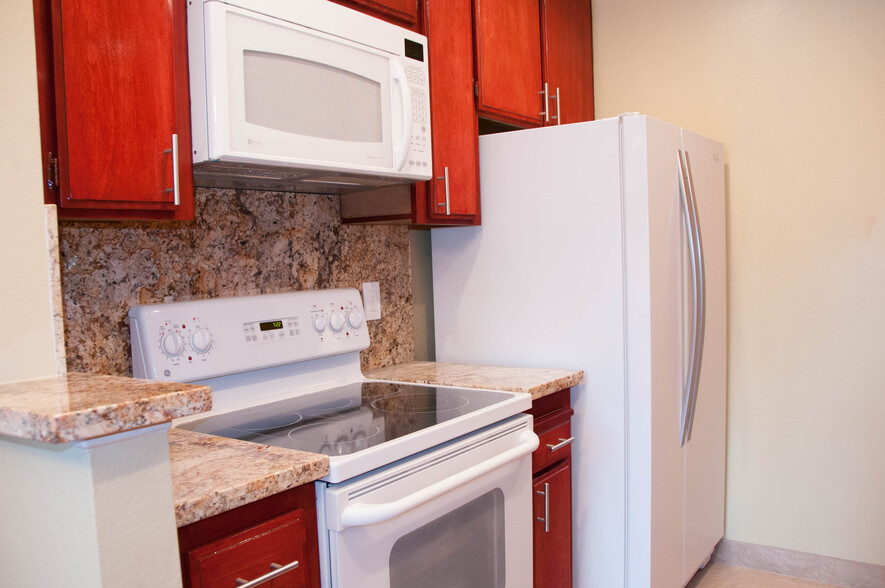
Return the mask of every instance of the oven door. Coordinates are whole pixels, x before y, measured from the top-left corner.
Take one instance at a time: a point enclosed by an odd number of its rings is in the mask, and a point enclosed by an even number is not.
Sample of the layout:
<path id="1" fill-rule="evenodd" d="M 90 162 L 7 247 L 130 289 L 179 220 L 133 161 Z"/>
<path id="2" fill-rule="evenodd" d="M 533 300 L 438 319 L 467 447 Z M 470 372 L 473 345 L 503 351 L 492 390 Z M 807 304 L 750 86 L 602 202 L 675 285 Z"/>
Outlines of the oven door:
<path id="1" fill-rule="evenodd" d="M 478 588 L 531 587 L 532 575 L 531 453 L 538 445 L 538 437 L 532 432 L 530 416 L 520 415 L 348 482 L 329 486 L 321 493 L 320 524 L 321 550 L 324 556 L 323 585 L 338 588 L 432 588 L 473 587 Z"/>
<path id="2" fill-rule="evenodd" d="M 349 169 L 388 174 L 403 170 L 412 124 L 412 105 L 405 70 L 396 56 L 305 27 L 218 2 L 204 3 L 204 23 L 208 154 L 196 153 L 195 162 L 203 159 L 279 165 L 287 164 L 310 169 Z"/>

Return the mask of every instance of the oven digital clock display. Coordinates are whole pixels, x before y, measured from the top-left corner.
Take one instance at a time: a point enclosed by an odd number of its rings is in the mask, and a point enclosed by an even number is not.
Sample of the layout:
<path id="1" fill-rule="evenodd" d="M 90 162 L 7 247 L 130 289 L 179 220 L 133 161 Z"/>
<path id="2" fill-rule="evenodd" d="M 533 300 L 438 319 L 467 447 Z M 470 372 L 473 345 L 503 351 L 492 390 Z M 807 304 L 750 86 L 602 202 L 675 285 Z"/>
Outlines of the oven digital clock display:
<path id="1" fill-rule="evenodd" d="M 256 321 L 243 324 L 243 334 L 246 345 L 254 345 L 296 340 L 302 338 L 302 333 L 298 317 L 288 317 L 283 319 L 264 321 Z"/>

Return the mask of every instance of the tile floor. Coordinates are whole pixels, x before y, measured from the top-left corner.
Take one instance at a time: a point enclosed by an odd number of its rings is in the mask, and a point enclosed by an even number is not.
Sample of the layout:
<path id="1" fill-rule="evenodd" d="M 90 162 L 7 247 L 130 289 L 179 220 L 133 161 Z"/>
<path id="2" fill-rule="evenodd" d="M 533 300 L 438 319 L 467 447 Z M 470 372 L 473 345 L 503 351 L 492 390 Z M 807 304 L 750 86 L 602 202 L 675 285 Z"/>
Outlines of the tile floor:
<path id="1" fill-rule="evenodd" d="M 821 583 L 770 573 L 719 563 L 712 563 L 699 571 L 685 588 L 835 588 L 834 585 Z"/>

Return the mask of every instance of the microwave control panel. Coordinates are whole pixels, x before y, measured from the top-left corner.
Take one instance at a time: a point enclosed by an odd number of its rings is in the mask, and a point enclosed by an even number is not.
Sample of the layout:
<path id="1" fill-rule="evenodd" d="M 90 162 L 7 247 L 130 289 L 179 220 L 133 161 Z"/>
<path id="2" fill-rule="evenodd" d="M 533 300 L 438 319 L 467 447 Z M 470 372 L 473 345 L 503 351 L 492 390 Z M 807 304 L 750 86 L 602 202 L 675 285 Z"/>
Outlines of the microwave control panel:
<path id="1" fill-rule="evenodd" d="M 412 130 L 410 138 L 410 147 L 404 171 L 423 175 L 432 173 L 429 100 L 428 85 L 427 78 L 428 74 L 426 65 L 422 63 L 418 64 L 405 63 L 404 67 L 412 102 Z"/>

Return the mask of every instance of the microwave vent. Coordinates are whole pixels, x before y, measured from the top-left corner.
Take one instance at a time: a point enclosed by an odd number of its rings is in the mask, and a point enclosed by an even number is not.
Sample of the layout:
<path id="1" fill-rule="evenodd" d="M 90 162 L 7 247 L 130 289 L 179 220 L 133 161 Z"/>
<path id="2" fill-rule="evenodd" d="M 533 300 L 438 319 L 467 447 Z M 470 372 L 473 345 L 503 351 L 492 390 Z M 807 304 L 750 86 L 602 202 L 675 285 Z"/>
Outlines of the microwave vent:
<path id="1" fill-rule="evenodd" d="M 311 193 L 316 194 L 339 194 L 350 193 L 390 186 L 413 183 L 413 180 L 383 176 L 345 173 L 292 167 L 269 166 L 235 162 L 207 161 L 193 164 L 194 185 L 200 187 Z"/>

